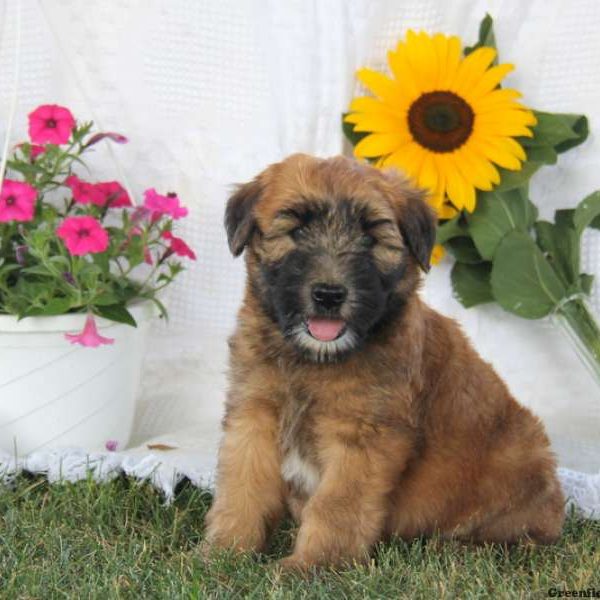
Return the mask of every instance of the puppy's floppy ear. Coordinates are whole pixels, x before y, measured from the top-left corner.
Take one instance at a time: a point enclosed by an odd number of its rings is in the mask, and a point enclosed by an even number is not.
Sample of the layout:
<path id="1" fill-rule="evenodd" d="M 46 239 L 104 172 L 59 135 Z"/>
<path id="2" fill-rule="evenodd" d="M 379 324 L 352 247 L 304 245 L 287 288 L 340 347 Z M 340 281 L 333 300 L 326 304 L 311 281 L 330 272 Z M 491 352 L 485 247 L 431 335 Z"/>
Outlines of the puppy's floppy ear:
<path id="1" fill-rule="evenodd" d="M 236 191 L 229 199 L 227 203 L 225 215 L 225 226 L 227 234 L 229 247 L 232 254 L 237 257 L 241 254 L 249 241 L 254 231 L 256 224 L 253 210 L 261 195 L 263 187 L 259 177 L 248 183 L 239 186 Z"/>
<path id="2" fill-rule="evenodd" d="M 412 193 L 405 201 L 399 211 L 400 215 L 398 221 L 398 225 L 404 239 L 410 250 L 422 269 L 427 273 L 430 269 L 430 261 L 432 252 L 436 237 L 436 224 L 437 220 L 433 211 L 425 202 L 422 194 L 416 194 Z"/>
<path id="3" fill-rule="evenodd" d="M 435 243 L 437 218 L 433 210 L 425 201 L 425 192 L 415 187 L 405 178 L 393 171 L 388 171 L 383 174 L 387 183 L 387 194 L 392 204 L 400 231 L 411 253 L 425 272 L 429 271 L 431 255 Z"/>

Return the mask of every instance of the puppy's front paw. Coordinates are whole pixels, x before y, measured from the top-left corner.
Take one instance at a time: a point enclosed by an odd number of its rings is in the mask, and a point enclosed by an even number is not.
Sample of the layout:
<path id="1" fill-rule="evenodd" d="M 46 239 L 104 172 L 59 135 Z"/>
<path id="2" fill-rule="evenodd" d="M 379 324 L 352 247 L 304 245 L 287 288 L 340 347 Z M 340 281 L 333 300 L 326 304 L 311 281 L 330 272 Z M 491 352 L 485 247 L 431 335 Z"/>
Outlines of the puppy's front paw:
<path id="1" fill-rule="evenodd" d="M 301 576 L 306 576 L 316 567 L 294 555 L 290 555 L 273 563 L 273 569 L 277 572 L 283 575 L 295 574 Z"/>
<path id="2" fill-rule="evenodd" d="M 214 549 L 233 550 L 238 552 L 261 551 L 265 542 L 265 532 L 260 523 L 249 521 L 241 522 L 238 517 L 230 512 L 214 510 L 210 512 L 207 518 L 207 525 L 205 541 L 201 545 L 205 554 L 210 554 Z"/>

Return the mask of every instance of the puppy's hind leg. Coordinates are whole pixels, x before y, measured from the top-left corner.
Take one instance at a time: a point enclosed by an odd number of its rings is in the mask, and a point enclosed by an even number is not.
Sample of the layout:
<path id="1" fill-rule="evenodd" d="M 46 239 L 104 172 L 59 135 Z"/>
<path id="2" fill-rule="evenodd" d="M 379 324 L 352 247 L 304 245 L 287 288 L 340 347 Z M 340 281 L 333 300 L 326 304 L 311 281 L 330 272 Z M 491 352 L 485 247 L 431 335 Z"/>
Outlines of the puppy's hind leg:
<path id="1" fill-rule="evenodd" d="M 483 542 L 516 543 L 522 541 L 528 541 L 535 544 L 553 544 L 560 538 L 565 518 L 565 502 L 558 480 L 554 477 L 547 482 L 547 488 L 537 496 L 529 498 L 515 507 L 495 518 L 491 518 L 475 530 L 471 536 L 474 541 Z"/>

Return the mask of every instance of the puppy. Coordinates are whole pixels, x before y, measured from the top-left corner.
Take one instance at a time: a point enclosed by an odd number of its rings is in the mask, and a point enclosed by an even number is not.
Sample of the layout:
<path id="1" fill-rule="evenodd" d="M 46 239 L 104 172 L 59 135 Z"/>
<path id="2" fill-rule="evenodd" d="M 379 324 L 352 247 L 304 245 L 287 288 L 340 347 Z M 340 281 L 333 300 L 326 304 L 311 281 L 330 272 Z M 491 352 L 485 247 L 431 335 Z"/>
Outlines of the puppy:
<path id="1" fill-rule="evenodd" d="M 288 509 L 300 525 L 292 555 L 283 560 L 282 567 L 304 569 L 316 565 L 339 565 L 365 559 L 374 543 L 390 536 L 410 537 L 435 534 L 478 542 L 514 542 L 522 538 L 548 544 L 559 537 L 564 519 L 564 503 L 548 441 L 540 421 L 514 399 L 492 367 L 478 356 L 455 322 L 433 311 L 419 299 L 420 269 L 427 270 L 435 235 L 435 219 L 420 193 L 394 172 L 383 172 L 341 157 L 324 160 L 295 154 L 239 188 L 227 205 L 225 221 L 230 248 L 235 257 L 246 251 L 247 283 L 236 330 L 230 341 L 230 382 L 218 466 L 216 499 L 207 517 L 207 546 L 259 551 L 265 547 L 268 535 Z"/>

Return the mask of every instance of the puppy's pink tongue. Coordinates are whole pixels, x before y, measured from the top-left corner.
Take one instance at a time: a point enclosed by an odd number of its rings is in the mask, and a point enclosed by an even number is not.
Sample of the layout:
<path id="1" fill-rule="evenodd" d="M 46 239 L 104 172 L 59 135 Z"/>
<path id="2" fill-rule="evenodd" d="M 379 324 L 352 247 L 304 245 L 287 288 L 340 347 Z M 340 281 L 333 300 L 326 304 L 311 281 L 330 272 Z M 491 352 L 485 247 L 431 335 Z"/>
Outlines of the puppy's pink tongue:
<path id="1" fill-rule="evenodd" d="M 308 328 L 311 335 L 315 338 L 321 341 L 331 341 L 336 339 L 345 326 L 345 322 L 343 320 L 312 317 L 308 319 Z"/>

